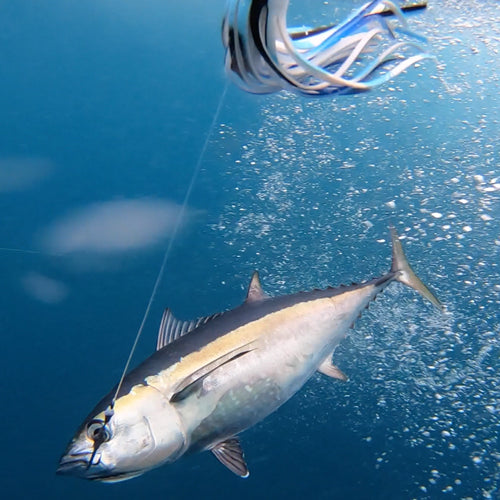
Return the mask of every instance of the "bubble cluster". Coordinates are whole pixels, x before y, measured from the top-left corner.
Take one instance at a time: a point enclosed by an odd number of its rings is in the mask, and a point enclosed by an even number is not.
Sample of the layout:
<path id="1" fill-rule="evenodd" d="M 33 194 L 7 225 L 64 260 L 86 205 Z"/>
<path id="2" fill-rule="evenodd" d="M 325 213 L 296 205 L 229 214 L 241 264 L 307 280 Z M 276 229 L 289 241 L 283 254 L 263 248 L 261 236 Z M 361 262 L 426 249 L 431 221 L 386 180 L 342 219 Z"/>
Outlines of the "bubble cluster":
<path id="1" fill-rule="evenodd" d="M 373 304 L 335 354 L 336 363 L 351 377 L 351 384 L 324 386 L 330 382 L 323 379 L 307 391 L 330 392 L 329 413 L 342 412 L 362 439 L 373 446 L 372 429 L 384 421 L 386 437 L 425 454 L 409 481 L 413 498 L 498 498 L 500 487 L 500 191 L 500 120 L 500 78 L 498 62 L 500 35 L 497 6 L 448 0 L 437 6 L 431 6 L 420 21 L 430 37 L 438 59 L 438 67 L 426 61 L 403 78 L 377 92 L 328 100 L 305 100 L 286 93 L 262 100 L 256 127 L 243 132 L 228 120 L 222 126 L 217 148 L 225 166 L 227 196 L 231 199 L 213 228 L 219 237 L 254 266 L 266 269 L 266 289 L 275 294 L 366 279 L 384 272 L 389 268 L 390 251 L 387 226 L 396 225 L 413 267 L 446 305 L 447 311 L 443 316 L 400 285 L 392 286 Z M 397 463 L 397 454 L 388 447 L 373 450 L 373 466 Z M 239 137 L 241 147 L 227 156 L 224 144 Z"/>

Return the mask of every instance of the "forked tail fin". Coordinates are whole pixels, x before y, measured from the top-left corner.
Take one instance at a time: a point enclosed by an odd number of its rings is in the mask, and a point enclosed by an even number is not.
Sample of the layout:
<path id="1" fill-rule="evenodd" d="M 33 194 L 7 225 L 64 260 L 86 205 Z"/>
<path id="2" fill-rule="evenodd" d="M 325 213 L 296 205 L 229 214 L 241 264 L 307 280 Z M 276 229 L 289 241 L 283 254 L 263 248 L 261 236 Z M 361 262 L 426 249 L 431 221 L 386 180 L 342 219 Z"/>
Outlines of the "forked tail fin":
<path id="1" fill-rule="evenodd" d="M 395 279 L 400 282 L 416 290 L 424 297 L 441 310 L 443 310 L 443 305 L 439 300 L 416 275 L 409 264 L 403 250 L 400 240 L 394 227 L 391 227 L 392 251 L 392 263 L 391 272 L 395 273 Z"/>

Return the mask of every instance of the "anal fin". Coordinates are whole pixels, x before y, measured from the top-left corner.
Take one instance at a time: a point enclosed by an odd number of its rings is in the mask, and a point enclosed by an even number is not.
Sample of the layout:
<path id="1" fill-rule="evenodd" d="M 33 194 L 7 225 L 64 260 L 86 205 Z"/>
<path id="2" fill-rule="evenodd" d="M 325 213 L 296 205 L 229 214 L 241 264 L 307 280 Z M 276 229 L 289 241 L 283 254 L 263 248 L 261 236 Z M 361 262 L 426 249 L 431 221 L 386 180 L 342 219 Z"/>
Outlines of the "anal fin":
<path id="1" fill-rule="evenodd" d="M 211 449 L 212 452 L 218 460 L 232 472 L 240 477 L 245 478 L 249 476 L 249 472 L 239 440 L 235 436 L 218 444 Z"/>
<path id="2" fill-rule="evenodd" d="M 319 372 L 329 377 L 337 379 L 344 381 L 348 381 L 348 377 L 337 367 L 331 363 L 331 356 L 328 356 L 321 364 L 318 369 Z"/>

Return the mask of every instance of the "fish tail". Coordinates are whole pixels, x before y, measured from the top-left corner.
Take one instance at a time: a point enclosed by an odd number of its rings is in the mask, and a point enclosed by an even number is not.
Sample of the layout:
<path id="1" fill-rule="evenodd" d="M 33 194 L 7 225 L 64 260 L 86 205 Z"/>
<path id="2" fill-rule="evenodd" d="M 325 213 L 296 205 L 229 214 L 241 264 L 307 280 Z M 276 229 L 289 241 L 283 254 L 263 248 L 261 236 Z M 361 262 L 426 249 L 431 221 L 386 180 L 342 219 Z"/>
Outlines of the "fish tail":
<path id="1" fill-rule="evenodd" d="M 416 290 L 424 297 L 441 310 L 444 310 L 443 305 L 439 300 L 419 278 L 414 272 L 409 264 L 405 255 L 398 235 L 394 227 L 391 227 L 392 251 L 392 263 L 391 272 L 394 273 L 396 280 Z"/>

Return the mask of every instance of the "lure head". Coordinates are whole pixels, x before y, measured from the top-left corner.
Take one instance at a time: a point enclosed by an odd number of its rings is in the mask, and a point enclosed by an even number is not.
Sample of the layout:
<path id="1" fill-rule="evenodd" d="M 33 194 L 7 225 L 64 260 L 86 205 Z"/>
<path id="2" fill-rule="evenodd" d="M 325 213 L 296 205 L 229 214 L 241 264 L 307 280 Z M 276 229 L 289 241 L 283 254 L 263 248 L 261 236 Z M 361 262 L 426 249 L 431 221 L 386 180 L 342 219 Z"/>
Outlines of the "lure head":
<path id="1" fill-rule="evenodd" d="M 78 476 L 86 479 L 107 482 L 123 481 L 139 475 L 166 462 L 173 462 L 183 453 L 185 446 L 185 437 L 177 411 L 159 391 L 149 386 L 140 385 L 133 387 L 129 393 L 118 398 L 111 412 L 109 406 L 101 402 L 81 426 L 68 446 L 60 461 L 57 473 Z"/>

